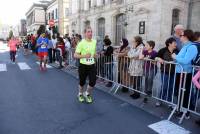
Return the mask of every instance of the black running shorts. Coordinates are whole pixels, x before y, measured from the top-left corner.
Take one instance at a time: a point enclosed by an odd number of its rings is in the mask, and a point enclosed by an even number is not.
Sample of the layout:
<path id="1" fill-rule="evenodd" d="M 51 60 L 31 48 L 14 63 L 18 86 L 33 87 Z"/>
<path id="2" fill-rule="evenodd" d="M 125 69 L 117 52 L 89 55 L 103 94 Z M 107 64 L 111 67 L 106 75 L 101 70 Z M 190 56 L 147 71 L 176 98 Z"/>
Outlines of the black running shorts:
<path id="1" fill-rule="evenodd" d="M 78 69 L 79 73 L 79 80 L 80 80 L 79 82 L 80 86 L 84 86 L 86 82 L 87 76 L 89 79 L 89 85 L 90 87 L 94 87 L 96 83 L 96 69 L 95 64 L 91 65 L 85 65 L 80 63 L 79 66 L 79 71 Z"/>

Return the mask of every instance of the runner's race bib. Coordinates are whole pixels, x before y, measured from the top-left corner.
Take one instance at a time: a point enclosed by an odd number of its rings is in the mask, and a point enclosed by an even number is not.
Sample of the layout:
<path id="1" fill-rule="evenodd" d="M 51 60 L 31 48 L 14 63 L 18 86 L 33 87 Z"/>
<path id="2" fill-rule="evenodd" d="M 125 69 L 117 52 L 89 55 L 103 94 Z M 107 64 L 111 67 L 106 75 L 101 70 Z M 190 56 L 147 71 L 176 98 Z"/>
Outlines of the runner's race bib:
<path id="1" fill-rule="evenodd" d="M 46 48 L 46 45 L 41 45 L 42 50 L 43 49 Z"/>
<path id="2" fill-rule="evenodd" d="M 90 65 L 93 64 L 94 64 L 94 58 L 85 58 L 86 64 Z"/>

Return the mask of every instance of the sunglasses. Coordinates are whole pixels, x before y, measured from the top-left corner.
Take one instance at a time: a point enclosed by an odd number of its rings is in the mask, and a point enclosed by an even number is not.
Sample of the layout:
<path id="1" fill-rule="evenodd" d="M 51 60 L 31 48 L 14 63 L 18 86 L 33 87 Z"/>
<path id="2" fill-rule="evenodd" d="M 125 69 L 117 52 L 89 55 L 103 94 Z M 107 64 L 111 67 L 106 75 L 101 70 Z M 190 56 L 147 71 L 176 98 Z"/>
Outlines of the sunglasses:
<path id="1" fill-rule="evenodd" d="M 180 37 L 184 36 L 185 35 L 180 35 Z"/>

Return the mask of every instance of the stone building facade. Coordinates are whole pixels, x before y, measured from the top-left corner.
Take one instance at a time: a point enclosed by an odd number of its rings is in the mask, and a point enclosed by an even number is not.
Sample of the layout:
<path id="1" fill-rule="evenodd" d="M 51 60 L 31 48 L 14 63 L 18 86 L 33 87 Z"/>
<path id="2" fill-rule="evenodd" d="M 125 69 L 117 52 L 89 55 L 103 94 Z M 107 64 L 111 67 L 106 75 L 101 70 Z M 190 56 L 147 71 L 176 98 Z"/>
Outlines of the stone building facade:
<path id="1" fill-rule="evenodd" d="M 40 25 L 46 25 L 46 19 L 45 17 L 47 5 L 41 4 L 33 4 L 26 14 L 27 30 L 27 34 L 36 34 L 38 29 L 39 29 Z"/>
<path id="2" fill-rule="evenodd" d="M 68 20 L 69 14 L 69 0 L 52 0 L 50 1 L 46 1 L 46 3 L 40 4 L 33 4 L 26 14 L 27 26 L 27 30 L 28 34 L 32 34 L 30 33 L 36 34 L 36 32 L 38 29 L 40 25 L 46 25 L 47 28 L 49 28 L 49 20 L 53 20 L 55 24 L 56 30 L 58 32 L 62 35 L 69 33 L 69 18 Z"/>
<path id="3" fill-rule="evenodd" d="M 102 39 L 105 35 L 109 35 L 114 45 L 119 45 L 119 41 L 124 37 L 128 38 L 130 42 L 134 36 L 138 35 L 142 36 L 144 40 L 155 40 L 157 45 L 156 48 L 160 48 L 163 44 L 166 39 L 173 33 L 173 27 L 177 24 L 182 24 L 186 27 L 190 27 L 196 29 L 200 28 L 198 23 L 196 22 L 200 22 L 198 17 L 196 17 L 199 7 L 193 3 L 193 6 L 197 6 L 192 13 L 192 17 L 189 15 L 194 8 L 195 7 L 191 7 L 192 0 L 70 0 L 69 5 L 70 3 L 69 29 L 69 33 L 72 34 L 78 33 L 83 34 L 84 28 L 88 25 L 92 26 L 94 37 L 98 37 Z M 196 21 L 188 21 L 192 19 Z M 196 3 L 198 3 L 199 0 L 196 0 Z"/>

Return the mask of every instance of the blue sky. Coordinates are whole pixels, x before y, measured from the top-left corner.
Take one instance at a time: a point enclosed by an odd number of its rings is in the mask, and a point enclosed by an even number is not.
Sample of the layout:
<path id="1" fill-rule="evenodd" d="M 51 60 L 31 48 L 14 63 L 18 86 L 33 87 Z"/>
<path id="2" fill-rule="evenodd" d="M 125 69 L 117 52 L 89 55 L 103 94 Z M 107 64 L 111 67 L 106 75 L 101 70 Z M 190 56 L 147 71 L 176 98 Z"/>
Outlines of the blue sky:
<path id="1" fill-rule="evenodd" d="M 1 0 L 0 3 L 0 23 L 12 25 L 14 25 L 18 24 L 21 18 L 25 18 L 25 14 L 34 2 L 38 2 L 40 0 Z"/>

